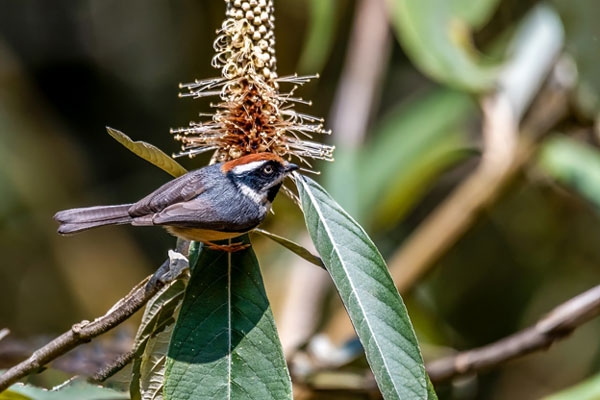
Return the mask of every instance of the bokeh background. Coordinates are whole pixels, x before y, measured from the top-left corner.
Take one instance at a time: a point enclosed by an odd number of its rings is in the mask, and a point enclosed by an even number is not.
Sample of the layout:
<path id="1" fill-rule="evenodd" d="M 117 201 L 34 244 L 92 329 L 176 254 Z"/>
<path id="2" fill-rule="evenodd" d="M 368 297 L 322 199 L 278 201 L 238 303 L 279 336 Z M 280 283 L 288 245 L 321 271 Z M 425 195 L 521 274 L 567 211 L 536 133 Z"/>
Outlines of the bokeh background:
<path id="1" fill-rule="evenodd" d="M 432 257 L 420 278 L 401 287 L 427 360 L 490 343 L 534 323 L 556 305 L 593 286 L 600 280 L 600 162 L 598 125 L 600 41 L 600 3 L 593 0 L 479 0 L 476 5 L 460 0 L 388 1 L 387 8 L 378 0 L 275 0 L 278 75 L 320 73 L 319 77 L 298 92 L 314 105 L 302 110 L 323 117 L 334 135 L 319 139 L 337 145 L 336 164 L 317 164 L 322 184 L 364 225 L 388 260 L 397 260 L 408 240 L 444 201 L 477 170 L 484 147 L 481 100 L 502 90 L 497 83 L 509 63 L 537 49 L 533 33 L 542 28 L 540 60 L 550 57 L 528 81 L 539 81 L 519 114 L 555 110 L 545 101 L 552 78 L 568 82 L 560 118 L 550 114 L 551 124 L 537 132 L 534 149 L 466 227 L 439 256 Z M 57 210 L 78 206 L 127 202 L 138 199 L 170 178 L 163 172 L 128 152 L 104 132 L 107 125 L 173 154 L 180 149 L 168 129 L 183 126 L 211 108 L 209 102 L 178 98 L 178 83 L 218 75 L 210 65 L 212 44 L 226 8 L 221 0 L 90 0 L 20 1 L 0 0 L 0 327 L 12 330 L 3 342 L 3 365 L 81 320 L 99 316 L 160 264 L 175 241 L 161 230 L 112 227 L 66 238 L 57 236 L 52 216 Z M 352 348 L 352 333 L 325 274 L 258 236 L 254 240 L 287 354 L 301 348 L 328 367 L 302 374 L 305 398 L 369 398 L 372 387 L 359 356 Z M 488 371 L 438 385 L 440 399 L 532 399 L 550 395 L 594 376 L 600 369 L 600 321 L 594 320 L 548 350 Z M 290 201 L 282 197 L 265 226 L 278 234 L 304 241 L 301 214 Z M 122 347 L 100 341 L 91 359 Z M 132 320 L 116 334 L 126 344 L 136 325 Z M 187 168 L 201 167 L 207 158 L 180 159 Z M 395 277 L 402 281 L 405 265 L 393 265 Z M 299 369 L 316 367 L 297 358 Z M 446 226 L 438 225 L 437 235 L 444 238 Z M 524 55 L 514 49 L 525 45 Z"/>

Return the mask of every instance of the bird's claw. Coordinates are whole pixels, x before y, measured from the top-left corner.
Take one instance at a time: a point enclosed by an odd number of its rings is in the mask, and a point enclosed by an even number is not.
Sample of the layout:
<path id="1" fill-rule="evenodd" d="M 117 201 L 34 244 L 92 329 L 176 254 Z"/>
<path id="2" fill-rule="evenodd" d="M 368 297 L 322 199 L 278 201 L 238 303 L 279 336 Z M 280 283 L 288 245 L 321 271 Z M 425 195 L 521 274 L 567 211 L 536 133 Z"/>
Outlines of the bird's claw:
<path id="1" fill-rule="evenodd" d="M 209 242 L 206 242 L 205 244 L 207 248 L 211 249 L 212 250 L 222 251 L 226 252 L 231 253 L 247 249 L 250 245 L 251 244 L 242 243 L 242 242 L 227 244 L 229 245 L 221 245 Z"/>

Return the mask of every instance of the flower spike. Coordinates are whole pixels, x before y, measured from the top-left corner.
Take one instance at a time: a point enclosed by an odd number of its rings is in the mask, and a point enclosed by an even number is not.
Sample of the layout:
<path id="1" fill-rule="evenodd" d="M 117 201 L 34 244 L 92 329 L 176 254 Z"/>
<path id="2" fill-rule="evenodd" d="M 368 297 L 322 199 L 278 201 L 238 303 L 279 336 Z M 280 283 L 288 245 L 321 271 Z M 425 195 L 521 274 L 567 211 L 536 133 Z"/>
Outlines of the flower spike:
<path id="1" fill-rule="evenodd" d="M 279 78 L 276 67 L 273 4 L 273 0 L 225 0 L 227 6 L 225 19 L 214 42 L 215 55 L 212 60 L 212 65 L 221 70 L 221 77 L 201 80 L 179 85 L 184 92 L 179 96 L 197 98 L 218 96 L 219 102 L 210 106 L 216 110 L 211 114 L 200 114 L 209 119 L 199 122 L 191 122 L 188 127 L 172 129 L 175 139 L 182 142 L 182 151 L 175 156 L 192 156 L 209 151 L 214 151 L 212 162 L 228 161 L 251 153 L 271 152 L 283 157 L 295 158 L 310 167 L 309 159 L 333 160 L 334 147 L 313 141 L 313 134 L 331 134 L 324 127 L 323 119 L 295 111 L 294 106 L 298 103 L 310 106 L 311 102 L 295 96 L 295 90 L 319 75 L 307 76 L 292 75 Z M 280 86 L 293 85 L 288 91 L 280 91 Z"/>

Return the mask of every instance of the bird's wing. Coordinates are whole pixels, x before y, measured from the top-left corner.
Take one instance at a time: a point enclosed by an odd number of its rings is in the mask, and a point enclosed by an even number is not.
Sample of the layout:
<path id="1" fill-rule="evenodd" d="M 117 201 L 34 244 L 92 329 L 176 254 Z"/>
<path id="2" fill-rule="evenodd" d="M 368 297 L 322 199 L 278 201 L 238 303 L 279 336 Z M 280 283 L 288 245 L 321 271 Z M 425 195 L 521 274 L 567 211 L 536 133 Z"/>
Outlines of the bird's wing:
<path id="1" fill-rule="evenodd" d="M 224 229 L 224 223 L 210 204 L 200 198 L 189 201 L 176 203 L 169 206 L 153 215 L 152 219 L 154 225 L 175 225 L 202 228 Z"/>
<path id="2" fill-rule="evenodd" d="M 129 214 L 133 217 L 141 217 L 157 213 L 172 205 L 188 201 L 196 197 L 207 190 L 206 179 L 206 173 L 201 169 L 186 174 L 165 184 L 139 201 L 133 204 L 129 210 Z"/>
<path id="3" fill-rule="evenodd" d="M 235 231 L 238 227 L 238 220 L 244 221 L 252 218 L 251 210 L 247 210 L 243 205 L 244 203 L 231 185 L 221 185 L 218 190 L 218 195 L 196 196 L 186 201 L 182 201 L 176 202 L 155 213 L 152 217 L 153 223 L 157 225 L 177 225 L 191 227 L 215 229 L 225 229 L 227 224 L 231 224 Z M 236 212 L 229 212 L 228 209 L 234 209 Z"/>
<path id="4" fill-rule="evenodd" d="M 257 226 L 265 215 L 260 214 L 261 209 L 251 202 L 245 200 L 231 185 L 224 185 L 218 189 L 218 197 L 212 196 L 198 196 L 192 199 L 174 203 L 151 216 L 153 225 L 170 225 L 189 228 L 194 228 L 233 232 L 245 232 Z"/>

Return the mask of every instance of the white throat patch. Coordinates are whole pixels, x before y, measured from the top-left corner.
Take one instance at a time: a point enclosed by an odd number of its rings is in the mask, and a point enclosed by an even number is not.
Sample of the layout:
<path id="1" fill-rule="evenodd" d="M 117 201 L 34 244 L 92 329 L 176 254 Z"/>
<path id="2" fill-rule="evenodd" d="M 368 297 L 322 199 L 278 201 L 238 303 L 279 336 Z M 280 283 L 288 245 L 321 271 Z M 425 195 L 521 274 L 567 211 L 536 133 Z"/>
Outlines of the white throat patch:
<path id="1" fill-rule="evenodd" d="M 254 190 L 248 186 L 244 184 L 237 184 L 238 187 L 242 193 L 242 194 L 246 196 L 252 200 L 258 205 L 262 208 L 267 209 L 270 205 L 267 199 L 260 195 Z"/>

